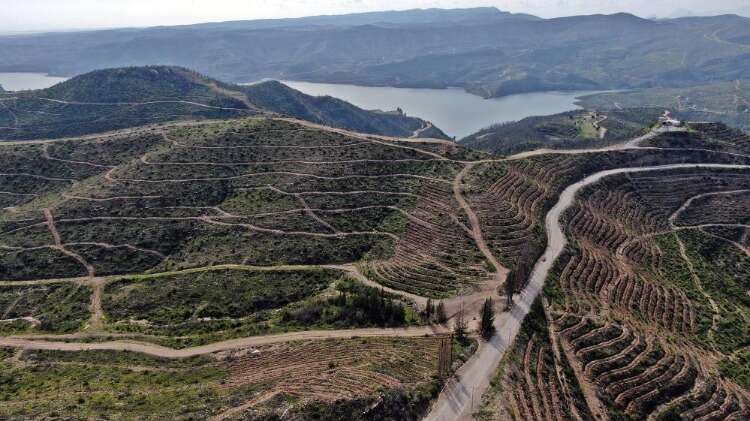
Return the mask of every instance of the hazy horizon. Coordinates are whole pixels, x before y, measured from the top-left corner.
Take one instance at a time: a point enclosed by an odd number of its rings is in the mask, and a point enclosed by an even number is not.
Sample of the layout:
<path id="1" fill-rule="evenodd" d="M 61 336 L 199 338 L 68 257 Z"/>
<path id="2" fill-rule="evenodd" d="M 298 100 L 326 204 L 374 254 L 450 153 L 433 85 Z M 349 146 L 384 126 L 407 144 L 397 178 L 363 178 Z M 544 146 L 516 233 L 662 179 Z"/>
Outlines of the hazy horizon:
<path id="1" fill-rule="evenodd" d="M 12 33 L 78 30 L 189 24 L 226 21 L 287 18 L 323 15 L 335 15 L 378 11 L 435 8 L 464 8 L 488 6 L 515 13 L 527 13 L 546 18 L 586 14 L 627 12 L 648 18 L 653 17 L 676 17 L 694 15 L 713 15 L 727 13 L 750 15 L 750 7 L 745 0 L 715 0 L 709 7 L 704 0 L 686 0 L 678 2 L 671 0 L 553 0 L 405 0 L 397 2 L 389 0 L 269 0 L 262 3 L 233 0 L 148 0 L 111 1 L 91 0 L 27 0 L 22 3 L 1 0 L 6 6 L 0 20 L 1 33 Z"/>

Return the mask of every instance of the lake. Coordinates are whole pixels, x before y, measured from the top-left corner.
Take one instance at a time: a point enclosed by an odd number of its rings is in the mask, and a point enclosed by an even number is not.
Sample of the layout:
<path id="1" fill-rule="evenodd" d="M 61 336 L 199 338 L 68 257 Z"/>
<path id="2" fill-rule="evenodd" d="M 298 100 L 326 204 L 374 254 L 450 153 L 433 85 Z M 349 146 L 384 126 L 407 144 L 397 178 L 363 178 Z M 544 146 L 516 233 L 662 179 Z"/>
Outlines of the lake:
<path id="1" fill-rule="evenodd" d="M 50 87 L 60 82 L 67 80 L 67 78 L 50 76 L 43 73 L 0 73 L 0 84 L 5 90 L 12 91 L 38 89 L 42 89 Z"/>
<path id="2" fill-rule="evenodd" d="M 519 120 L 530 116 L 549 115 L 580 108 L 575 103 L 577 97 L 597 92 L 547 92 L 522 94 L 487 100 L 458 88 L 442 89 L 422 89 L 379 87 L 367 87 L 353 85 L 282 81 L 291 87 L 311 95 L 328 95 L 339 98 L 365 109 L 394 110 L 399 107 L 408 115 L 419 117 L 430 121 L 450 135 L 462 138 L 492 124 Z M 51 76 L 41 73 L 0 73 L 0 84 L 7 90 L 44 89 L 67 79 Z"/>
<path id="3" fill-rule="evenodd" d="M 419 89 L 380 87 L 366 87 L 352 85 L 281 81 L 289 86 L 308 94 L 317 96 L 328 95 L 345 100 L 362 108 L 390 111 L 399 107 L 408 115 L 419 117 L 431 122 L 451 136 L 461 138 L 493 124 L 519 120 L 528 117 L 555 114 L 581 108 L 575 104 L 577 97 L 598 92 L 548 92 L 521 94 L 493 99 L 484 99 L 458 88 L 442 89 Z"/>

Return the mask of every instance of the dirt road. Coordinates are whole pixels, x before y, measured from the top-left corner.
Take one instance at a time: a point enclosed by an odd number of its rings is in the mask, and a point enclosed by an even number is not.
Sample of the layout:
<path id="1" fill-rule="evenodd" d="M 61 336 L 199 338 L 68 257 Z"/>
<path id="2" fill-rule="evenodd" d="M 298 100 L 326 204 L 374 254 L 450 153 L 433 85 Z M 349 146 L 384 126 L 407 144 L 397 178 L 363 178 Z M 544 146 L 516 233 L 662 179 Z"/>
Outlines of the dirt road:
<path id="1" fill-rule="evenodd" d="M 545 221 L 548 240 L 548 245 L 542 257 L 537 261 L 528 284 L 515 300 L 515 304 L 511 312 L 506 312 L 497 317 L 495 325 L 498 332 L 489 342 L 484 343 L 470 360 L 461 367 L 454 378 L 446 386 L 426 418 L 430 421 L 449 421 L 468 420 L 477 408 L 482 395 L 493 378 L 504 353 L 519 332 L 522 323 L 532 304 L 542 289 L 550 269 L 567 244 L 567 240 L 560 224 L 560 217 L 572 204 L 577 194 L 582 188 L 595 183 L 606 177 L 618 174 L 692 168 L 742 169 L 750 170 L 750 166 L 742 165 L 708 164 L 675 164 L 659 166 L 614 169 L 599 172 L 567 187 L 560 196 L 558 201 L 548 213 Z"/>
<path id="2" fill-rule="evenodd" d="M 439 327 L 417 327 L 413 328 L 372 328 L 360 329 L 307 331 L 233 339 L 184 349 L 175 349 L 153 344 L 131 341 L 112 341 L 95 343 L 75 342 L 60 342 L 33 340 L 17 337 L 6 337 L 0 338 L 0 347 L 11 347 L 24 349 L 69 351 L 102 350 L 127 351 L 136 352 L 164 358 L 185 358 L 227 350 L 304 340 L 346 339 L 357 337 L 416 337 L 448 333 L 447 329 Z"/>

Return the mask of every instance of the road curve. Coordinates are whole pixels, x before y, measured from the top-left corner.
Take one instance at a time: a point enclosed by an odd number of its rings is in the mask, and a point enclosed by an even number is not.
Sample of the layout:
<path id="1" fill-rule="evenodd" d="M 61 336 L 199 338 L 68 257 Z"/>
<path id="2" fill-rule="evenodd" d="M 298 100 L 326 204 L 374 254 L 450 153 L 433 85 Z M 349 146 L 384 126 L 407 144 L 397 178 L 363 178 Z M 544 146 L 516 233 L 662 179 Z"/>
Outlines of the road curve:
<path id="1" fill-rule="evenodd" d="M 530 310 L 532 304 L 542 289 L 546 278 L 555 261 L 568 243 L 560 224 L 560 217 L 572 204 L 577 194 L 581 189 L 609 176 L 626 173 L 695 168 L 736 169 L 750 170 L 750 165 L 706 164 L 673 164 L 669 165 L 612 169 L 595 173 L 569 186 L 563 191 L 554 207 L 547 213 L 545 221 L 548 243 L 545 252 L 535 265 L 528 284 L 515 300 L 515 304 L 511 311 L 502 313 L 496 319 L 495 325 L 498 333 L 488 342 L 482 342 L 474 356 L 461 367 L 456 374 L 446 385 L 425 420 L 430 421 L 449 421 L 468 420 L 481 402 L 481 397 L 488 387 L 506 350 L 515 338 L 525 317 Z"/>

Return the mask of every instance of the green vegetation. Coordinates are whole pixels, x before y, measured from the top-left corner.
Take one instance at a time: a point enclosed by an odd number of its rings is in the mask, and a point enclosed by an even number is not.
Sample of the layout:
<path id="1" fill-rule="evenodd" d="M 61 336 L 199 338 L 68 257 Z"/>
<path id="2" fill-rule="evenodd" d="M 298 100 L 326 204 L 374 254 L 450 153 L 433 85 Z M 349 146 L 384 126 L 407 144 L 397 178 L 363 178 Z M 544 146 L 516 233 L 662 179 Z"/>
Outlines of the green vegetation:
<path id="1" fill-rule="evenodd" d="M 60 333 L 76 331 L 89 319 L 89 306 L 91 291 L 89 287 L 72 283 L 55 283 L 57 284 L 22 286 L 4 286 L 0 283 L 0 312 L 3 316 L 0 322 L 0 332 L 7 335 L 32 330 Z"/>
<path id="2" fill-rule="evenodd" d="M 570 417 L 572 405 L 583 416 L 589 416 L 585 401 L 574 374 L 561 350 L 562 359 L 556 362 L 548 333 L 547 321 L 545 317 L 541 299 L 536 299 L 530 312 L 524 320 L 520 330 L 512 345 L 504 355 L 496 374 L 490 383 L 490 387 L 481 398 L 481 406 L 473 415 L 475 419 L 482 421 L 514 419 L 526 419 L 523 413 L 515 412 L 520 406 L 524 406 L 532 399 L 549 399 L 551 387 L 561 392 L 561 382 L 567 383 L 571 390 L 571 396 L 561 396 L 564 400 L 557 409 L 566 417 Z M 542 357 L 542 365 L 540 375 L 547 380 L 542 389 L 536 384 L 527 384 L 523 372 L 534 373 L 538 368 L 536 354 L 532 361 L 525 362 L 528 349 L 538 350 Z M 556 375 L 556 364 L 561 366 L 562 379 Z M 548 401 L 544 406 L 555 405 L 553 401 Z"/>
<path id="3" fill-rule="evenodd" d="M 719 366 L 722 376 L 729 378 L 746 389 L 750 391 L 750 351 L 746 350 L 742 350 L 720 361 Z"/>
<path id="4" fill-rule="evenodd" d="M 747 292 L 750 288 L 750 259 L 743 251 L 728 243 L 694 230 L 679 233 L 686 247 L 686 251 L 705 290 L 718 304 L 721 312 L 720 319 L 714 337 L 717 347 L 723 352 L 730 353 L 735 350 L 746 347 L 750 345 L 750 297 Z"/>
<path id="5" fill-rule="evenodd" d="M 54 249 L 31 249 L 33 250 L 13 251 L 6 251 L 0 252 L 0 281 L 27 280 L 54 278 L 58 277 L 63 278 L 81 277 L 86 275 L 86 270 L 80 263 L 72 257 Z"/>
<path id="6" fill-rule="evenodd" d="M 343 415 L 340 411 L 369 406 L 382 395 L 386 404 L 375 411 L 392 417 L 412 411 L 415 417 L 424 412 L 430 400 L 439 392 L 441 384 L 435 377 L 435 352 L 439 341 L 434 338 L 372 338 L 332 341 L 304 341 L 242 349 L 186 359 L 165 359 L 127 352 L 101 351 L 70 352 L 54 351 L 22 351 L 0 348 L 0 418 L 35 418 L 52 417 L 71 418 L 204 419 L 240 405 L 260 394 L 284 392 L 239 416 L 248 419 L 276 419 L 285 410 L 302 417 L 331 413 Z M 289 402 L 304 402 L 289 411 Z"/>
<path id="7" fill-rule="evenodd" d="M 247 323 L 262 322 L 270 317 L 269 311 L 306 299 L 323 291 L 340 276 L 336 271 L 326 270 L 263 272 L 227 269 L 207 271 L 182 275 L 140 279 L 125 279 L 108 284 L 104 290 L 103 305 L 105 313 L 116 329 L 138 332 L 151 332 L 175 336 L 190 333 L 208 332 L 235 327 L 241 319 L 246 319 Z M 133 322 L 142 319 L 145 323 Z"/>
<path id="8" fill-rule="evenodd" d="M 507 155 L 540 148 L 585 148 L 600 147 L 639 136 L 655 123 L 662 111 L 655 108 L 642 108 L 640 109 L 610 110 L 603 112 L 582 110 L 541 117 L 530 117 L 517 122 L 507 123 L 489 127 L 464 138 L 459 141 L 468 147 L 491 153 Z"/>
<path id="9" fill-rule="evenodd" d="M 177 120 L 227 119 L 263 114 L 277 114 L 286 115 L 317 123 L 369 133 L 399 136 L 409 136 L 427 124 L 423 120 L 401 114 L 362 110 L 344 101 L 329 97 L 311 97 L 277 82 L 268 82 L 245 87 L 223 83 L 183 68 L 170 66 L 147 66 L 98 70 L 84 74 L 43 90 L 18 92 L 12 97 L 3 100 L 0 110 L 0 139 L 25 139 L 54 138 L 103 132 Z M 438 128 L 430 134 L 435 137 L 448 138 Z"/>
<path id="10" fill-rule="evenodd" d="M 394 295 L 386 293 L 381 290 L 360 284 L 352 280 L 346 279 L 338 282 L 335 288 L 337 294 L 331 297 L 315 298 L 299 304 L 290 306 L 281 311 L 280 323 L 289 326 L 307 327 L 312 326 L 329 326 L 333 328 L 360 327 L 396 327 L 418 322 L 417 318 L 412 309 L 406 307 L 395 299 Z"/>
<path id="11" fill-rule="evenodd" d="M 412 307 L 397 300 L 395 296 L 342 277 L 340 272 L 326 269 L 263 271 L 236 268 L 198 271 L 182 274 L 134 277 L 111 282 L 104 288 L 103 305 L 108 328 L 115 331 L 152 335 L 142 339 L 171 346 L 182 347 L 235 337 L 303 330 L 313 328 L 335 329 L 359 327 L 395 327 L 421 323 L 420 317 Z"/>
<path id="12" fill-rule="evenodd" d="M 228 393 L 219 389 L 217 382 L 226 376 L 226 369 L 219 366 L 214 362 L 193 360 L 176 363 L 124 353 L 69 353 L 35 351 L 22 353 L 21 364 L 8 361 L 0 361 L 0 417 L 17 418 L 65 417 L 86 418 L 127 417 L 155 419 L 164 417 L 177 418 L 205 417 L 227 397 Z"/>
<path id="13" fill-rule="evenodd" d="M 492 299 L 488 298 L 484 303 L 481 310 L 480 315 L 480 334 L 484 340 L 489 340 L 495 333 L 494 321 L 495 317 L 494 306 Z"/>
<path id="14" fill-rule="evenodd" d="M 319 97 L 311 97 L 275 81 L 270 81 L 247 86 L 242 89 L 254 104 L 281 114 L 291 115 L 306 120 L 335 127 L 341 127 L 364 133 L 376 133 L 394 136 L 408 136 L 425 126 L 425 122 L 417 118 L 406 116 L 398 112 L 365 111 L 344 101 L 329 96 Z M 447 135 L 436 128 L 425 136 L 446 139 Z"/>
<path id="15" fill-rule="evenodd" d="M 625 92 L 605 93 L 582 97 L 581 102 L 585 107 L 600 110 L 612 110 L 621 107 L 627 108 L 646 107 L 658 107 L 671 109 L 677 118 L 692 121 L 720 121 L 730 125 L 745 128 L 750 127 L 750 83 L 746 79 L 728 82 L 722 82 L 679 88 L 661 88 L 657 87 Z"/>

